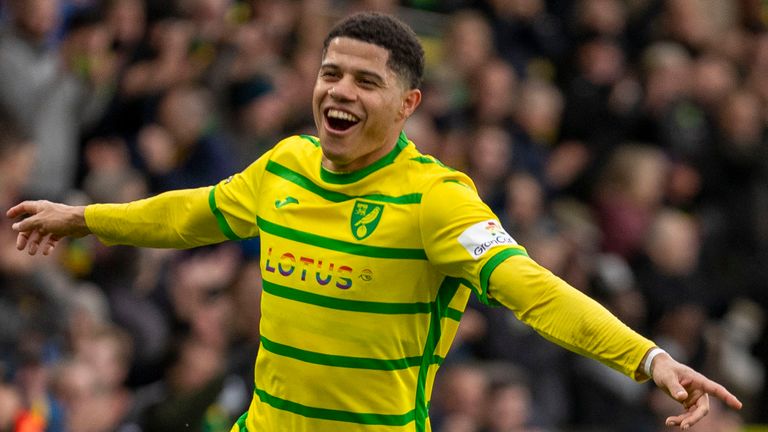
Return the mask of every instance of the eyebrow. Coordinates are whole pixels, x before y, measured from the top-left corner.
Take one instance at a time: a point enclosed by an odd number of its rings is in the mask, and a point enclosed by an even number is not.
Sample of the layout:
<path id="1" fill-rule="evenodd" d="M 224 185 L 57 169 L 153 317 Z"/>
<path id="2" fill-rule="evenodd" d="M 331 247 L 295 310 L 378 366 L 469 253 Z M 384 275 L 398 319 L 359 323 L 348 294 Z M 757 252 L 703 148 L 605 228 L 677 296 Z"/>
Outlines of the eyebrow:
<path id="1" fill-rule="evenodd" d="M 383 84 L 386 82 L 384 77 L 377 73 L 369 70 L 362 69 L 352 70 L 352 74 L 358 77 L 363 77 L 377 81 L 379 83 Z M 341 67 L 334 63 L 329 62 L 327 63 L 322 63 L 320 66 L 320 70 L 341 70 Z"/>

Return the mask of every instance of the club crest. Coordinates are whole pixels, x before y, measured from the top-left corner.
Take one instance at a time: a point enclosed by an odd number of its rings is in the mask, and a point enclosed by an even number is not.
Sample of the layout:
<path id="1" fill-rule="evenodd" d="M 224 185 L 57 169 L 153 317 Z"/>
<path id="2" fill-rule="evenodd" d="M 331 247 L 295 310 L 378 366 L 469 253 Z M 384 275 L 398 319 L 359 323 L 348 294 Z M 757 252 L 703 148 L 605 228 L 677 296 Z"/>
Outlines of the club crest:
<path id="1" fill-rule="evenodd" d="M 384 208 L 382 204 L 378 204 L 357 200 L 354 204 L 350 221 L 352 234 L 356 239 L 361 240 L 371 235 L 376 228 L 381 218 Z"/>

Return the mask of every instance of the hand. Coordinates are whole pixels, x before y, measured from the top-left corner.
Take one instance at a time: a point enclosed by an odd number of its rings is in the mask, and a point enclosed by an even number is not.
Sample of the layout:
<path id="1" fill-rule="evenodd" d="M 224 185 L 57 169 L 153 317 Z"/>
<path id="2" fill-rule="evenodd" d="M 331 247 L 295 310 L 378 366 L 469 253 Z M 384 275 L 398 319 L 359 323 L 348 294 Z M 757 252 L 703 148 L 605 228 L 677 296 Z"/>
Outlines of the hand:
<path id="1" fill-rule="evenodd" d="M 30 255 L 35 255 L 39 250 L 44 255 L 49 255 L 60 239 L 68 236 L 73 237 L 81 237 L 91 233 L 85 224 L 84 211 L 85 207 L 79 206 L 72 206 L 42 200 L 38 201 L 25 201 L 9 209 L 6 214 L 10 218 L 22 217 L 23 219 L 13 224 L 12 229 L 18 232 L 16 246 L 19 251 L 26 249 Z"/>
<path id="2" fill-rule="evenodd" d="M 709 394 L 721 399 L 728 406 L 734 409 L 741 409 L 742 403 L 723 386 L 711 380 L 689 367 L 678 362 L 666 353 L 662 353 L 654 358 L 651 368 L 653 381 L 670 396 L 682 404 L 686 411 L 680 415 L 667 417 L 665 424 L 669 426 L 680 426 L 680 429 L 685 430 L 691 427 L 708 414 L 710 409 Z"/>

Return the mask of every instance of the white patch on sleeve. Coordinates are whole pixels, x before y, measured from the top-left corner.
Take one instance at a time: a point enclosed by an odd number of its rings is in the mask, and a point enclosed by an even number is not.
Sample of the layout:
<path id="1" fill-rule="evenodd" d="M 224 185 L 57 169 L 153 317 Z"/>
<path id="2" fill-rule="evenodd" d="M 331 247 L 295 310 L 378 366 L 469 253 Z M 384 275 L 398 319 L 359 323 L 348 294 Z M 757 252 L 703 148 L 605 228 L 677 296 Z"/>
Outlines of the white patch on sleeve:
<path id="1" fill-rule="evenodd" d="M 503 245 L 516 245 L 518 244 L 504 229 L 498 221 L 494 220 L 487 220 L 473 225 L 466 229 L 458 238 L 458 240 L 471 256 L 476 260 L 482 257 L 487 251 L 496 246 Z"/>

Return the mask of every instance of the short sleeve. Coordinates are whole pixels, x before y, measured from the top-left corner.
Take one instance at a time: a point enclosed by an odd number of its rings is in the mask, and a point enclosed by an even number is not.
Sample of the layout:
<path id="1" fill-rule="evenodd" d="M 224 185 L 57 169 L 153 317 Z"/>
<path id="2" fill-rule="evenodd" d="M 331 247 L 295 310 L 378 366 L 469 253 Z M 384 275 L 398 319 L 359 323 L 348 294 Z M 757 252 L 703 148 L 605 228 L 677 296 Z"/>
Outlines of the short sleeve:
<path id="1" fill-rule="evenodd" d="M 260 189 L 267 164 L 274 150 L 270 150 L 263 155 L 243 171 L 232 176 L 220 182 L 211 190 L 209 198 L 209 205 L 222 232 L 231 240 L 238 240 L 255 237 L 259 234 L 256 221 L 259 213 L 259 203 Z"/>
<path id="2" fill-rule="evenodd" d="M 511 255 L 526 255 L 525 249 L 519 245 L 503 228 L 497 217 L 481 199 L 469 181 L 454 180 L 450 179 L 436 184 L 422 197 L 422 212 L 421 216 L 422 238 L 427 256 L 431 263 L 447 275 L 463 279 L 469 284 L 484 303 L 489 303 L 488 292 L 488 281 L 494 268 Z"/>

